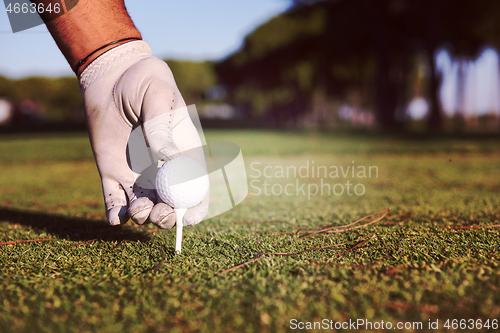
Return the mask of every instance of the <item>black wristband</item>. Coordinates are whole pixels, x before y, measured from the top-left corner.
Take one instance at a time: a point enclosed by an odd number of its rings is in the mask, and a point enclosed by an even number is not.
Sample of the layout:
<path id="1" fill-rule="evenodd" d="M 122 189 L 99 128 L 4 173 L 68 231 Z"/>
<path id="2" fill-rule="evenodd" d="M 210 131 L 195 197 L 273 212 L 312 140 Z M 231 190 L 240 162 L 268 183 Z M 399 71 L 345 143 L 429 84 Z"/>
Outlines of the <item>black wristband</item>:
<path id="1" fill-rule="evenodd" d="M 97 52 L 109 46 L 123 41 L 132 40 L 142 40 L 141 38 L 135 37 L 129 37 L 131 38 L 126 38 L 114 41 L 103 46 L 95 50 L 88 55 L 84 58 L 78 61 L 77 63 L 74 71 L 77 72 L 80 67 L 86 63 L 89 57 L 90 57 Z"/>

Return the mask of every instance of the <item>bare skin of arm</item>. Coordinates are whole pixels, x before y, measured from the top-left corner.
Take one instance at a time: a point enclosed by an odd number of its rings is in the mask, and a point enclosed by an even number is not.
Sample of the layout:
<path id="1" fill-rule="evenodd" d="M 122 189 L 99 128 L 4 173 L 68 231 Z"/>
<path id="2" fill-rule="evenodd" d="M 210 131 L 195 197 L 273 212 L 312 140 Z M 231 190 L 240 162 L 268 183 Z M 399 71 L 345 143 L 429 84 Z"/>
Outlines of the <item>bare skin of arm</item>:
<path id="1" fill-rule="evenodd" d="M 135 26 L 127 12 L 123 0 L 80 0 L 76 6 L 68 12 L 58 17 L 52 17 L 49 13 L 41 15 L 48 29 L 56 43 L 77 76 L 81 74 L 85 68 L 89 64 L 100 55 L 109 50 L 126 42 L 126 41 L 109 46 L 92 55 L 82 66 L 77 66 L 78 61 L 84 58 L 97 49 L 107 44 L 121 39 L 133 37 L 141 38 L 141 35 Z M 42 3 L 46 6 L 55 1 L 47 0 L 33 1 L 32 2 L 37 4 Z"/>

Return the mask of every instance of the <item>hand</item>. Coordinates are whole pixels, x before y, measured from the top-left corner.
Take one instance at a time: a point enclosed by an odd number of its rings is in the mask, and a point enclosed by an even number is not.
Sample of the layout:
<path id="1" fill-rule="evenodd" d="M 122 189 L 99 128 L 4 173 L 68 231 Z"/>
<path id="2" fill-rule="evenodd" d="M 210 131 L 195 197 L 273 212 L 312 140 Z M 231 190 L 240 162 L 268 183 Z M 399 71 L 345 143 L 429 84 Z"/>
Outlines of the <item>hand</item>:
<path id="1" fill-rule="evenodd" d="M 148 44 L 142 41 L 136 41 L 121 45 L 105 53 L 85 68 L 80 77 L 80 84 L 83 96 L 92 147 L 101 178 L 108 222 L 112 225 L 124 224 L 130 217 L 138 224 L 142 224 L 149 220 L 161 228 L 172 228 L 176 223 L 173 209 L 159 200 L 153 186 L 145 186 L 148 182 L 154 184 L 155 171 L 145 181 L 137 182 L 139 175 L 131 169 L 127 160 L 127 144 L 132 130 L 142 125 L 144 136 L 152 155 L 152 165 L 157 165 L 156 161 L 166 161 L 181 152 L 190 151 L 190 155 L 205 166 L 201 140 L 188 114 L 185 103 L 175 83 L 172 73 L 165 62 L 151 55 L 151 51 Z M 200 222 L 207 214 L 209 193 L 197 206 L 188 209 L 184 217 L 183 225 L 193 225 Z"/>

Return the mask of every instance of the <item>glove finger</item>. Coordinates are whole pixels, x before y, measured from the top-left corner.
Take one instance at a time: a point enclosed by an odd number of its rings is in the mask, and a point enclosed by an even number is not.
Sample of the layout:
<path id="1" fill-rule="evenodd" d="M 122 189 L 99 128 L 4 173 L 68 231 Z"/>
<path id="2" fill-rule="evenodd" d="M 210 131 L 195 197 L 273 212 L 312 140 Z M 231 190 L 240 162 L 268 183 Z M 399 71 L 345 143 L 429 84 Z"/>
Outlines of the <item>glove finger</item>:
<path id="1" fill-rule="evenodd" d="M 110 225 L 117 225 L 124 224 L 128 221 L 129 217 L 127 206 L 128 206 L 127 197 L 123 187 L 116 181 L 105 177 L 102 181 L 102 185 L 106 211 L 107 220 Z"/>
<path id="2" fill-rule="evenodd" d="M 154 224 L 159 228 L 164 229 L 172 229 L 176 222 L 176 217 L 173 208 L 166 204 L 161 202 L 156 204 L 151 211 L 150 216 L 150 221 Z"/>
<path id="3" fill-rule="evenodd" d="M 138 198 L 130 204 L 128 211 L 132 220 L 139 225 L 147 224 L 148 218 L 153 207 L 154 207 L 154 203 L 150 199 L 146 197 L 141 197 L 143 198 Z"/>
<path id="4" fill-rule="evenodd" d="M 137 198 L 131 202 L 129 208 L 129 212 L 130 216 L 135 223 L 139 225 L 148 224 L 149 220 L 150 213 L 154 206 L 157 200 L 156 198 L 156 194 L 154 189 L 147 189 L 134 185 L 133 189 L 134 193 Z"/>
<path id="5" fill-rule="evenodd" d="M 116 206 L 106 211 L 106 215 L 108 223 L 113 226 L 124 224 L 129 220 L 129 214 L 128 216 L 127 206 Z"/>
<path id="6" fill-rule="evenodd" d="M 201 202 L 195 206 L 191 208 L 187 209 L 183 219 L 184 225 L 189 226 L 193 226 L 199 223 L 204 219 L 207 214 L 209 205 L 209 196 L 210 198 L 209 191 L 207 193 Z"/>

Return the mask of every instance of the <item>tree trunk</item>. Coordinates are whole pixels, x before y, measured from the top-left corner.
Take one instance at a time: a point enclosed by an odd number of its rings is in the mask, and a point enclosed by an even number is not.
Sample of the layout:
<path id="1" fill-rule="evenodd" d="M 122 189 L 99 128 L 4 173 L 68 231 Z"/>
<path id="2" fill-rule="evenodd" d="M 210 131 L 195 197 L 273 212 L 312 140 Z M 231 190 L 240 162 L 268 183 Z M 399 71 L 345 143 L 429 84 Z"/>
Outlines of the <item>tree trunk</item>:
<path id="1" fill-rule="evenodd" d="M 405 84 L 405 82 L 400 82 L 404 61 L 400 61 L 405 57 L 405 52 L 401 50 L 402 45 L 395 41 L 394 32 L 389 25 L 387 14 L 385 9 L 388 5 L 386 0 L 382 5 L 374 1 L 369 3 L 371 12 L 373 41 L 376 54 L 375 101 L 375 106 L 378 123 L 383 129 L 391 131 L 401 129 L 396 118 L 396 111 L 398 104 L 398 93 L 400 84 Z"/>
<path id="2" fill-rule="evenodd" d="M 428 120 L 428 127 L 430 131 L 435 132 L 441 132 L 443 129 L 443 119 L 439 99 L 439 79 L 436 72 L 435 62 L 433 49 L 431 48 L 427 50 L 427 56 L 428 60 L 431 70 L 430 82 L 429 86 L 430 108 L 430 114 Z"/>

